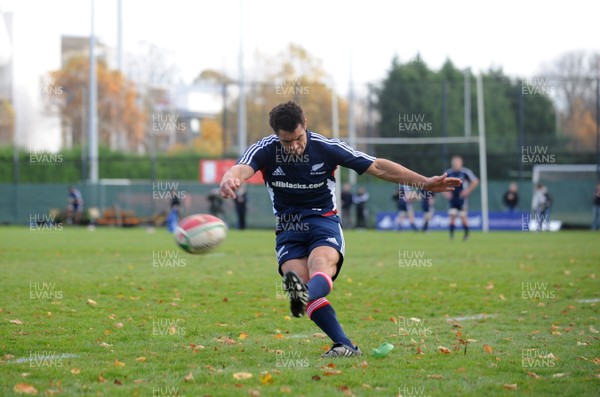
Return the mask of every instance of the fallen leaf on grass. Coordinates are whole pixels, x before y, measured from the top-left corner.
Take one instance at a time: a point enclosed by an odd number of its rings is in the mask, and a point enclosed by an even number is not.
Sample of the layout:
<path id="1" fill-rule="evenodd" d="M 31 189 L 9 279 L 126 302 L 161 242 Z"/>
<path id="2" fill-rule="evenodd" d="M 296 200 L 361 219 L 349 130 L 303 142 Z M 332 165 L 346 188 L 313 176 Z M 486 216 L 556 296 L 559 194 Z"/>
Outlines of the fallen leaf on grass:
<path id="1" fill-rule="evenodd" d="M 598 333 L 600 332 L 593 327 L 594 326 L 589 326 L 589 328 L 590 332 L 598 334 L 596 333 Z"/>
<path id="2" fill-rule="evenodd" d="M 292 389 L 288 386 L 283 386 L 280 388 L 280 392 L 283 393 L 291 393 L 292 391 Z"/>
<path id="3" fill-rule="evenodd" d="M 533 378 L 536 379 L 542 379 L 540 378 L 542 377 L 537 374 L 533 372 L 527 372 L 527 374 L 528 376 Z"/>
<path id="4" fill-rule="evenodd" d="M 595 358 L 592 360 L 596 365 L 600 365 L 600 358 Z"/>
<path id="5" fill-rule="evenodd" d="M 443 354 L 450 354 L 450 350 L 446 347 L 442 346 L 438 346 L 438 351 Z"/>
<path id="6" fill-rule="evenodd" d="M 240 332 L 239 339 L 242 340 L 243 340 L 247 338 L 248 336 L 248 334 L 244 332 L 242 332 L 241 334 Z"/>
<path id="7" fill-rule="evenodd" d="M 249 395 L 252 397 L 259 397 L 261 395 L 259 390 L 253 389 L 251 390 L 249 390 Z"/>
<path id="8" fill-rule="evenodd" d="M 586 346 L 591 345 L 587 342 L 581 342 L 577 341 L 577 346 Z"/>
<path id="9" fill-rule="evenodd" d="M 14 391 L 18 394 L 22 394 L 37 395 L 38 391 L 35 387 L 29 384 L 25 383 L 17 383 L 13 388 Z"/>
<path id="10" fill-rule="evenodd" d="M 193 380 L 194 380 L 194 378 L 192 372 L 190 372 L 184 377 L 184 381 L 187 382 L 189 382 Z"/>
<path id="11" fill-rule="evenodd" d="M 76 375 L 80 373 L 80 369 L 78 368 L 73 368 L 69 371 L 73 374 Z"/>
<path id="12" fill-rule="evenodd" d="M 115 327 L 121 329 L 119 328 L 123 328 L 124 324 L 121 322 L 118 323 L 117 324 L 116 322 Z"/>
<path id="13" fill-rule="evenodd" d="M 10 323 L 17 325 L 23 325 L 23 322 L 22 321 L 18 319 L 13 319 L 15 320 L 10 320 Z"/>
<path id="14" fill-rule="evenodd" d="M 87 299 L 87 304 L 91 305 L 92 306 L 93 306 L 97 305 L 97 302 L 91 299 Z"/>
<path id="15" fill-rule="evenodd" d="M 104 378 L 102 373 L 101 372 L 98 376 L 98 381 L 101 383 L 105 383 L 106 381 L 106 379 Z"/>
<path id="16" fill-rule="evenodd" d="M 142 357 L 138 357 L 134 360 L 137 362 L 145 362 L 146 358 L 147 357 L 140 356 Z"/>
<path id="17" fill-rule="evenodd" d="M 274 380 L 269 372 L 263 372 L 259 377 L 259 382 L 262 384 L 271 384 L 275 381 Z"/>
<path id="18" fill-rule="evenodd" d="M 494 288 L 494 286 L 493 282 L 489 281 L 487 285 L 485 287 L 486 290 L 490 290 Z"/>
<path id="19" fill-rule="evenodd" d="M 273 336 L 277 339 L 281 339 L 285 337 L 284 336 L 282 333 L 278 333 L 275 335 Z"/>
<path id="20" fill-rule="evenodd" d="M 125 365 L 125 363 L 123 362 L 118 361 L 120 360 L 115 359 L 114 364 L 115 367 L 124 367 Z"/>
<path id="21" fill-rule="evenodd" d="M 427 375 L 428 378 L 433 379 L 442 379 L 444 378 L 443 375 L 439 374 L 434 374 L 430 375 Z"/>
<path id="22" fill-rule="evenodd" d="M 238 343 L 234 340 L 226 336 L 222 336 L 220 337 L 215 339 L 216 341 L 229 345 L 234 345 Z"/>
<path id="23" fill-rule="evenodd" d="M 243 380 L 248 379 L 253 377 L 253 375 L 252 373 L 244 372 L 233 373 L 233 378 L 237 380 Z"/>
<path id="24" fill-rule="evenodd" d="M 122 382 L 120 380 L 116 379 L 115 379 L 113 383 L 116 385 L 122 385 Z"/>
<path id="25" fill-rule="evenodd" d="M 505 389 L 511 390 L 515 390 L 517 389 L 517 385 L 516 383 L 514 384 L 504 384 L 503 387 Z"/>
<path id="26" fill-rule="evenodd" d="M 556 373 L 551 376 L 554 378 L 560 378 L 566 376 L 566 373 Z"/>
<path id="27" fill-rule="evenodd" d="M 103 347 L 107 348 L 112 346 L 112 345 L 105 342 L 102 342 L 98 344 L 102 347 Z"/>
<path id="28" fill-rule="evenodd" d="M 327 336 L 326 334 L 322 333 L 315 333 L 311 335 L 313 336 L 311 337 L 318 338 L 326 338 Z"/>
<path id="29" fill-rule="evenodd" d="M 486 353 L 491 354 L 493 352 L 493 348 L 489 345 L 488 344 L 484 344 L 483 347 L 483 349 Z"/>

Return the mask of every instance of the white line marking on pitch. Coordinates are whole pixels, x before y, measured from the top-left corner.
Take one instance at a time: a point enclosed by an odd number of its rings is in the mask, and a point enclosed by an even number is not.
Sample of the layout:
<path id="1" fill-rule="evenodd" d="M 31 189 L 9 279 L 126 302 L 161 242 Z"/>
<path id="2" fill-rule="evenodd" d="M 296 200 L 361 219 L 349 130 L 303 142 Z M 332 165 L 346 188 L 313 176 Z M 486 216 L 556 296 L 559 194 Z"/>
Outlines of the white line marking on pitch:
<path id="1" fill-rule="evenodd" d="M 37 357 L 27 357 L 21 358 L 14 360 L 9 360 L 6 362 L 11 363 L 21 363 L 30 362 L 36 360 L 51 360 L 58 359 L 71 358 L 75 358 L 79 356 L 77 354 L 73 354 L 65 353 L 66 354 L 52 355 L 44 355 Z"/>
<path id="2" fill-rule="evenodd" d="M 576 302 L 581 303 L 596 303 L 600 302 L 600 298 L 595 298 L 591 299 L 585 299 L 579 300 Z"/>
<path id="3" fill-rule="evenodd" d="M 476 320 L 482 319 L 493 318 L 497 316 L 494 314 L 477 314 L 475 315 L 458 317 L 454 317 L 448 318 L 447 319 L 448 322 L 455 321 Z"/>

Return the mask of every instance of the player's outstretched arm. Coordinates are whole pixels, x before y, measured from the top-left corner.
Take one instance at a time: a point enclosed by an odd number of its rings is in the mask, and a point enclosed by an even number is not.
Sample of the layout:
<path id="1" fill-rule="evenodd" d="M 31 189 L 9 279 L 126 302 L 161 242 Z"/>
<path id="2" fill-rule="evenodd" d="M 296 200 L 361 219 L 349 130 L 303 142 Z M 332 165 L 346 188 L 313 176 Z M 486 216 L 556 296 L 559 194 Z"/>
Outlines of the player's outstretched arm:
<path id="1" fill-rule="evenodd" d="M 252 167 L 244 164 L 236 164 L 227 171 L 224 175 L 221 182 L 220 189 L 220 193 L 223 198 L 236 198 L 235 192 L 241 185 L 241 184 L 254 175 L 255 171 Z"/>
<path id="2" fill-rule="evenodd" d="M 366 171 L 371 175 L 390 182 L 406 184 L 412 186 L 435 192 L 442 192 L 451 191 L 462 183 L 459 178 L 450 178 L 445 174 L 428 178 L 413 171 L 401 165 L 386 159 L 377 158 Z"/>

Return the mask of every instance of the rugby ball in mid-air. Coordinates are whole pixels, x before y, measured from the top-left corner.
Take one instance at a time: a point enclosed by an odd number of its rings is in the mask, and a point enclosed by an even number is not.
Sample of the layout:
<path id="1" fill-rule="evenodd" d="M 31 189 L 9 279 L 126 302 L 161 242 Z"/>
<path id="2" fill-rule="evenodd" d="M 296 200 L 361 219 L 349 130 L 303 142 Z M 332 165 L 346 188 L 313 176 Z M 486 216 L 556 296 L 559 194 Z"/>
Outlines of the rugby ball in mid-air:
<path id="1" fill-rule="evenodd" d="M 184 250 L 192 254 L 203 254 L 215 248 L 222 243 L 225 239 L 227 231 L 227 226 L 220 218 L 207 214 L 195 214 L 187 217 L 181 220 L 175 230 L 174 235 L 176 243 Z"/>

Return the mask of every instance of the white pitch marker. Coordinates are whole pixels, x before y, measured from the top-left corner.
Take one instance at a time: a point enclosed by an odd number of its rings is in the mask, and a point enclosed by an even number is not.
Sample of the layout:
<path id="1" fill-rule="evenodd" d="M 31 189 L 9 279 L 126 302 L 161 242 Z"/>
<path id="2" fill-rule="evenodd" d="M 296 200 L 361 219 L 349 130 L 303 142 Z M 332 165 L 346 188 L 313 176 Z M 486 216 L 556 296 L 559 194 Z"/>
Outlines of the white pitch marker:
<path id="1" fill-rule="evenodd" d="M 583 299 L 576 301 L 579 303 L 596 303 L 600 302 L 600 298 L 593 298 L 591 299 Z"/>
<path id="2" fill-rule="evenodd" d="M 8 360 L 7 363 L 14 363 L 16 364 L 29 362 L 42 359 L 45 360 L 53 360 L 71 358 L 77 358 L 78 356 L 77 354 L 65 353 L 56 355 L 43 355 L 39 357 L 26 357 L 20 358 L 13 360 Z"/>
<path id="3" fill-rule="evenodd" d="M 447 318 L 447 322 L 456 321 L 477 320 L 492 318 L 494 318 L 498 315 L 494 314 L 478 314 L 474 315 L 457 317 L 451 317 Z"/>

